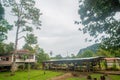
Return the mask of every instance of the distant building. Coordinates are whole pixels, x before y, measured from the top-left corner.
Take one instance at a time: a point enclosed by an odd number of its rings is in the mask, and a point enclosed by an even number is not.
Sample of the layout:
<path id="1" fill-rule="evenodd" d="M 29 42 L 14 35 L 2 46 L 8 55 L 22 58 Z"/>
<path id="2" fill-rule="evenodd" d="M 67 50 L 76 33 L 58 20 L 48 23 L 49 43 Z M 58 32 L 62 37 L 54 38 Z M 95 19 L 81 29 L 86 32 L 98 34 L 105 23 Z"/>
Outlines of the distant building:
<path id="1" fill-rule="evenodd" d="M 31 53 L 27 50 L 18 50 L 16 54 L 15 53 L 16 62 L 15 60 L 16 64 L 16 68 L 17 67 L 20 65 L 29 64 L 27 63 L 34 64 L 36 62 L 35 55 L 34 53 Z M 13 52 L 9 53 L 0 53 L 0 67 L 5 67 L 10 68 L 12 64 L 14 56 L 13 58 Z"/>
<path id="2" fill-rule="evenodd" d="M 104 59 L 106 63 L 106 69 L 114 69 L 112 68 L 120 69 L 120 58 L 104 58 Z"/>

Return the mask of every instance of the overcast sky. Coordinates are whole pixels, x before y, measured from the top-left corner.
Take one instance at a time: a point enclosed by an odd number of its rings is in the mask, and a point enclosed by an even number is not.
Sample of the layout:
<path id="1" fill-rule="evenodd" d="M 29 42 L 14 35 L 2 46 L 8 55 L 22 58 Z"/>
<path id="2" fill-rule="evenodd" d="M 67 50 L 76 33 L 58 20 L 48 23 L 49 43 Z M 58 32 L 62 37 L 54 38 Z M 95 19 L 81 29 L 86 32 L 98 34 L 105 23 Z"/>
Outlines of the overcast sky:
<path id="1" fill-rule="evenodd" d="M 41 17 L 42 24 L 41 29 L 40 31 L 35 31 L 35 35 L 36 34 L 38 38 L 38 42 L 39 46 L 45 50 L 48 54 L 51 50 L 53 53 L 53 55 L 61 54 L 63 56 L 74 54 L 76 55 L 81 48 L 84 48 L 94 43 L 87 42 L 86 43 L 84 39 L 88 37 L 88 35 L 84 35 L 77 29 L 80 27 L 82 27 L 82 25 L 78 25 L 74 24 L 74 21 L 79 20 L 78 9 L 79 7 L 78 0 L 36 0 L 36 7 L 38 7 L 41 11 L 44 14 Z M 15 30 L 10 32 L 9 33 L 8 41 L 14 42 L 15 40 Z M 14 17 L 10 16 L 8 17 L 9 14 L 7 14 L 6 13 L 6 17 L 9 22 L 11 22 Z M 24 40 L 20 40 L 19 43 L 19 49 L 24 44 Z M 8 13 L 10 11 L 6 12 Z"/>

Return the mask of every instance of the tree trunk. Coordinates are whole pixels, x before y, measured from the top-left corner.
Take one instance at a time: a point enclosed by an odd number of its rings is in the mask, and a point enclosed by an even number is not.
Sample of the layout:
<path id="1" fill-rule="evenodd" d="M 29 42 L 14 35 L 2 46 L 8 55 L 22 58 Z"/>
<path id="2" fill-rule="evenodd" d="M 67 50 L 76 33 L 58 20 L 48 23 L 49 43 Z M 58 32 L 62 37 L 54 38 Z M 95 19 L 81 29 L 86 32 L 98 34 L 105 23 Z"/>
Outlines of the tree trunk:
<path id="1" fill-rule="evenodd" d="M 15 48 L 13 54 L 13 60 L 11 70 L 12 74 L 15 74 L 15 71 L 17 66 L 16 65 L 16 61 L 15 63 L 16 59 L 16 56 L 15 56 L 17 52 L 18 39 L 19 30 L 20 26 L 19 24 L 20 20 L 20 19 L 19 15 L 18 18 L 17 29 L 16 33 L 15 44 Z"/>

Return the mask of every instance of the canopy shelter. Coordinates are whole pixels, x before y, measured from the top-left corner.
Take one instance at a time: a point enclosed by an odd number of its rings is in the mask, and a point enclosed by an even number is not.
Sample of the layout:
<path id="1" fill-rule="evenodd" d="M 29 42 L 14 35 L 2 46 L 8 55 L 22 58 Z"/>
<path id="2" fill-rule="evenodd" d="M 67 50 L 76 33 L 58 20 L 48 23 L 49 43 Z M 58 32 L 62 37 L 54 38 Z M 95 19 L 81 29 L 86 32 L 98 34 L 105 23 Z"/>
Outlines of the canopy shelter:
<path id="1" fill-rule="evenodd" d="M 112 69 L 115 70 L 120 69 L 120 58 L 114 57 L 112 58 L 104 58 L 105 63 L 106 65 L 105 64 L 105 69 L 108 70 L 110 69 L 111 71 Z"/>
<path id="2" fill-rule="evenodd" d="M 43 64 L 43 68 L 46 69 L 60 69 L 73 70 L 88 71 L 93 71 L 97 69 L 99 69 L 100 71 L 101 67 L 100 63 L 103 58 L 104 57 L 90 57 L 88 58 L 81 58 L 67 59 L 60 59 L 52 60 L 44 61 Z"/>

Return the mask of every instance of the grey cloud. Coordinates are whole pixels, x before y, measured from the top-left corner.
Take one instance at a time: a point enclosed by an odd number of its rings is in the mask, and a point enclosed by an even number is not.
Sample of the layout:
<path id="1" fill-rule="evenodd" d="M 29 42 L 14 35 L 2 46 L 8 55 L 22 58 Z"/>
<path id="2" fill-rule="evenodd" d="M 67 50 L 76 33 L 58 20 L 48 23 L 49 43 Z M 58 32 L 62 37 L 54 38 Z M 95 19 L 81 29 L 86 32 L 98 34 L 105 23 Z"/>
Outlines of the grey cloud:
<path id="1" fill-rule="evenodd" d="M 41 29 L 40 31 L 36 31 L 35 29 L 34 33 L 38 36 L 38 40 L 40 47 L 42 47 L 47 52 L 49 53 L 52 50 L 55 56 L 57 54 L 63 54 L 61 55 L 66 56 L 66 53 L 70 54 L 72 53 L 77 54 L 80 48 L 83 48 L 94 43 L 87 43 L 83 40 L 87 37 L 90 37 L 87 35 L 83 35 L 82 32 L 78 31 L 78 28 L 83 26 L 79 25 L 75 25 L 74 22 L 75 20 L 79 20 L 79 16 L 77 12 L 78 12 L 78 0 L 36 0 L 36 7 L 38 7 L 41 11 L 44 14 L 41 17 L 42 24 Z M 15 29 L 14 31 L 10 32 L 8 41 L 14 41 L 14 37 L 16 37 L 12 35 L 15 33 Z M 20 40 L 22 41 L 19 41 L 19 47 L 20 47 L 24 44 L 24 40 Z"/>

